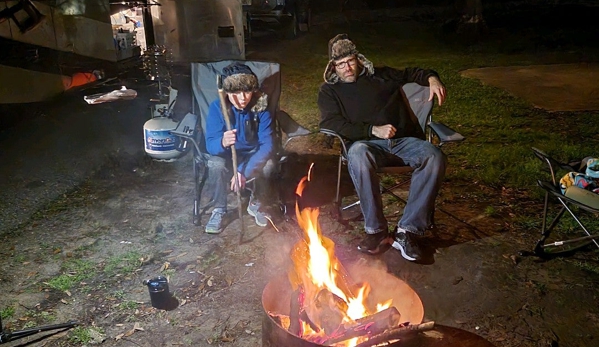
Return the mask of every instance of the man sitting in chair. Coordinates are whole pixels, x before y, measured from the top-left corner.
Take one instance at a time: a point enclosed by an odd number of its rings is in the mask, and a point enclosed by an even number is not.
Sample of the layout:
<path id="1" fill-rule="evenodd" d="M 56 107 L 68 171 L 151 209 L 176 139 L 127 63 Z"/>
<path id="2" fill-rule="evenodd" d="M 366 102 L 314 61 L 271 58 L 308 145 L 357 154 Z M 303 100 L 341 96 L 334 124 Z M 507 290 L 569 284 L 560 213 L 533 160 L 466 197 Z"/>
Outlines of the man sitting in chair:
<path id="1" fill-rule="evenodd" d="M 221 110 L 221 104 L 219 98 L 210 104 L 206 122 L 206 149 L 211 156 L 208 161 L 208 174 L 211 181 L 214 185 L 214 207 L 210 218 L 206 225 L 205 232 L 214 234 L 222 232 L 224 227 L 223 218 L 227 211 L 227 196 L 229 191 L 234 191 L 237 186 L 233 172 L 236 172 L 240 189 L 246 188 L 246 183 L 253 179 L 253 187 L 247 209 L 248 213 L 255 218 L 256 224 L 260 226 L 267 226 L 269 216 L 259 210 L 261 205 L 257 197 L 256 190 L 261 190 L 260 197 L 270 196 L 266 191 L 270 185 L 265 181 L 271 176 L 275 168 L 274 159 L 274 142 L 273 119 L 267 108 L 267 95 L 259 92 L 259 83 L 257 77 L 248 66 L 239 62 L 235 62 L 223 68 L 223 89 L 226 93 L 227 109 L 230 109 L 230 116 L 231 130 L 227 130 L 226 123 Z M 232 155 L 231 146 L 235 146 L 237 157 L 237 168 L 232 168 Z"/>
<path id="2" fill-rule="evenodd" d="M 416 239 L 432 226 L 435 200 L 444 177 L 447 159 L 443 152 L 425 139 L 422 129 L 409 115 L 408 107 L 401 94 L 401 86 L 411 81 L 430 88 L 429 102 L 436 95 L 440 106 L 445 98 L 445 88 L 435 71 L 416 68 L 408 68 L 402 71 L 388 67 L 375 68 L 371 62 L 358 52 L 355 45 L 346 34 L 340 34 L 329 41 L 329 61 L 324 74 L 325 83 L 321 85 L 318 96 L 318 104 L 321 115 L 320 127 L 334 131 L 348 142 L 348 169 L 359 198 L 364 220 L 366 236 L 358 246 L 358 250 L 370 254 L 377 254 L 387 250 L 390 243 L 407 260 L 416 261 L 422 258 Z M 388 158 L 399 159 L 414 169 L 407 203 L 402 217 L 391 236 L 386 222 L 376 168 L 385 166 Z"/>

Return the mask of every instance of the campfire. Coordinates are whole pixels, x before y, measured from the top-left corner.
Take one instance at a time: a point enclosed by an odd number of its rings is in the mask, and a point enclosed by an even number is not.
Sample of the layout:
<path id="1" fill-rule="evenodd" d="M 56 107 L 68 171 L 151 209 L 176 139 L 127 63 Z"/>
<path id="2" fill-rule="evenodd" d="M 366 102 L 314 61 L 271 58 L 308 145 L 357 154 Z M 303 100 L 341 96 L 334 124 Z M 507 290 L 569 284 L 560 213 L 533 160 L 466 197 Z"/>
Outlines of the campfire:
<path id="1" fill-rule="evenodd" d="M 309 346 L 366 347 L 396 341 L 409 332 L 432 329 L 435 323 L 420 324 L 423 317 L 422 303 L 414 291 L 402 281 L 381 269 L 354 265 L 346 269 L 335 255 L 333 241 L 322 234 L 318 222 L 319 210 L 314 208 L 300 208 L 303 193 L 309 184 L 311 171 L 300 181 L 296 190 L 297 197 L 296 212 L 298 223 L 303 231 L 303 238 L 295 244 L 291 252 L 292 266 L 287 275 L 269 282 L 263 293 L 263 303 L 267 316 L 263 330 L 263 345 L 268 346 Z"/>

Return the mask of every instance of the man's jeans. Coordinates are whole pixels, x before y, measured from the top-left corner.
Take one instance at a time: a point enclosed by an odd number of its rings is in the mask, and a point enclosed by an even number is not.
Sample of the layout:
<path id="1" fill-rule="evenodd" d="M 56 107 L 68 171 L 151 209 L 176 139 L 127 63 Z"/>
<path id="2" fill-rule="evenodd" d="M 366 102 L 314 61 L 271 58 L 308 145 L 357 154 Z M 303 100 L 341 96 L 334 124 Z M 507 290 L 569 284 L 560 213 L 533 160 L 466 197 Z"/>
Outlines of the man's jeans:
<path id="1" fill-rule="evenodd" d="M 230 191 L 231 193 L 231 180 L 233 176 L 232 160 L 217 156 L 209 156 L 207 164 L 208 170 L 208 183 L 213 189 L 212 201 L 214 201 L 214 208 L 219 208 L 227 210 L 227 198 Z M 268 201 L 273 198 L 272 183 L 268 182 L 275 175 L 276 169 L 275 163 L 273 159 L 269 159 L 260 172 L 255 175 L 255 180 L 251 186 L 255 187 L 253 193 L 257 199 L 263 201 Z M 249 156 L 240 155 L 238 164 L 241 164 L 250 159 Z M 246 177 L 246 180 L 250 180 L 253 177 Z"/>
<path id="2" fill-rule="evenodd" d="M 432 225 L 435 199 L 444 178 L 447 161 L 445 154 L 439 149 L 427 141 L 416 138 L 404 138 L 387 140 L 381 139 L 365 141 L 358 141 L 352 144 L 348 150 L 348 168 L 359 198 L 364 220 L 366 232 L 370 234 L 388 230 L 387 220 L 384 215 L 380 186 L 380 179 L 376 173 L 377 168 L 399 163 L 411 166 L 413 170 L 407 204 L 402 217 L 398 224 L 399 228 L 418 234 L 423 234 L 428 227 Z"/>

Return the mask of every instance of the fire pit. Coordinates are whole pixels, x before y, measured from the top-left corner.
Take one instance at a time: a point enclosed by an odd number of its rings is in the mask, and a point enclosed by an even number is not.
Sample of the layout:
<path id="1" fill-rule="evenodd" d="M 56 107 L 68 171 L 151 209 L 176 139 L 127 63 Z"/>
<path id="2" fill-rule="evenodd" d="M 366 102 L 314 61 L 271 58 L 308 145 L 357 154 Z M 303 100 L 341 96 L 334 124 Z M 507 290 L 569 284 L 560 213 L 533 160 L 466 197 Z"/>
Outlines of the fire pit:
<path id="1" fill-rule="evenodd" d="M 310 174 L 301 180 L 296 190 L 297 199 L 296 212 L 298 223 L 304 232 L 302 238 L 296 243 L 291 252 L 292 266 L 286 276 L 275 279 L 268 284 L 263 292 L 262 303 L 268 317 L 264 319 L 263 334 L 264 346 L 328 346 L 358 347 L 370 346 L 379 339 L 386 341 L 395 338 L 395 334 L 402 334 L 407 331 L 418 329 L 423 317 L 423 306 L 418 296 L 407 284 L 383 270 L 357 265 L 347 269 L 336 257 L 332 240 L 322 235 L 318 222 L 318 209 L 310 208 L 301 209 L 304 189 L 309 186 Z"/>
<path id="2" fill-rule="evenodd" d="M 373 288 L 369 297 L 376 302 L 392 299 L 395 307 L 400 314 L 400 322 L 421 323 L 424 314 L 422 302 L 416 293 L 404 282 L 383 270 L 357 265 L 348 267 L 349 274 L 355 281 L 370 283 Z M 265 313 L 262 326 L 262 335 L 263 347 L 290 347 L 327 346 L 319 343 L 309 341 L 293 334 L 283 327 L 275 319 L 276 315 L 289 316 L 293 292 L 287 276 L 280 276 L 270 281 L 266 286 L 262 295 L 262 302 Z"/>

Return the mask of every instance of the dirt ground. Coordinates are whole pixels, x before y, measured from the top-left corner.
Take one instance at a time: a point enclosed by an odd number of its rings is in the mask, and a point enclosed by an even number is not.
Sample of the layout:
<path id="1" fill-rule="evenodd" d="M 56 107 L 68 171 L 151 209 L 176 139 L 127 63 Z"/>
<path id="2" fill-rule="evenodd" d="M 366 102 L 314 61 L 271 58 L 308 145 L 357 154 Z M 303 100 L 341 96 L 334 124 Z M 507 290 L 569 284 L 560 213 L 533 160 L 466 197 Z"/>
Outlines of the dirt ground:
<path id="1" fill-rule="evenodd" d="M 221 235 L 209 235 L 190 222 L 193 199 L 192 159 L 190 155 L 171 163 L 153 161 L 143 154 L 141 130 L 154 89 L 141 81 L 128 81 L 140 93 L 135 101 L 108 103 L 92 109 L 81 102 L 81 94 L 69 95 L 49 105 L 42 117 L 2 133 L 2 159 L 0 250 L 0 304 L 4 329 L 13 331 L 76 320 L 85 331 L 95 331 L 84 344 L 79 330 L 73 329 L 49 336 L 44 333 L 6 343 L 10 346 L 73 346 L 99 344 L 106 346 L 228 346 L 252 347 L 262 345 L 262 290 L 272 277 L 286 273 L 290 265 L 289 251 L 299 238 L 300 230 L 293 218 L 276 221 L 278 229 L 256 227 L 249 216 L 244 215 L 245 233 L 241 233 L 235 210 L 231 209 L 231 222 Z M 339 223 L 331 212 L 337 160 L 318 134 L 293 145 L 294 154 L 281 184 L 291 192 L 313 162 L 315 182 L 310 187 L 310 204 L 321 207 L 320 223 L 322 231 L 335 242 L 337 255 L 342 262 L 384 268 L 410 285 L 423 300 L 424 320 L 476 334 L 498 347 L 525 346 L 596 346 L 599 337 L 598 276 L 575 266 L 576 259 L 543 261 L 517 256 L 519 249 L 531 249 L 536 231 L 514 227 L 513 218 L 524 207 L 541 211 L 540 201 L 531 201 L 512 190 L 499 191 L 460 182 L 446 182 L 439 197 L 436 215 L 436 228 L 427 235 L 424 243 L 433 256 L 427 264 L 408 263 L 393 249 L 378 257 L 364 256 L 354 248 L 361 238 L 360 221 Z M 141 282 L 161 274 L 168 277 L 170 290 L 177 302 L 172 311 L 152 308 L 147 287 Z M 400 217 L 403 204 L 389 199 L 386 214 L 392 222 Z M 300 48 L 301 40 L 272 47 L 272 53 Z M 351 182 L 344 176 L 344 194 L 351 194 Z M 57 284 L 71 280 L 69 289 L 56 289 Z M 497 213 L 483 213 L 491 205 Z M 68 139 L 58 145 L 55 139 Z M 397 192 L 405 195 L 405 187 Z"/>

